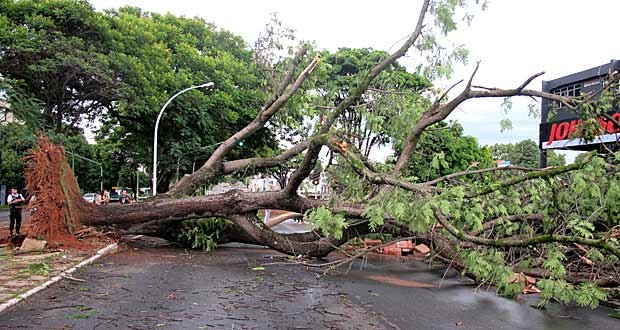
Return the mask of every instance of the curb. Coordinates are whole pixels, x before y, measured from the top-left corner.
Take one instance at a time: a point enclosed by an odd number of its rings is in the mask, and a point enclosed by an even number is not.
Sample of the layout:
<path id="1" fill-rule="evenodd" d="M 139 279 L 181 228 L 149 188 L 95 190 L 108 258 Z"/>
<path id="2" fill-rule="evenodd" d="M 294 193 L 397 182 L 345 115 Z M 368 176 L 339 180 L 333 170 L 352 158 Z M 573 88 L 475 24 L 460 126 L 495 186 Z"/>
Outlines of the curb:
<path id="1" fill-rule="evenodd" d="M 114 252 L 118 250 L 118 243 L 113 243 L 97 251 L 96 254 L 85 260 L 81 262 L 77 265 L 65 271 L 58 275 L 53 277 L 44 283 L 26 292 L 21 294 L 17 297 L 11 299 L 5 303 L 0 304 L 0 312 L 2 312 L 10 307 L 40 291 L 54 283 L 58 282 L 64 277 L 74 272 L 78 269 L 91 263 L 103 256 Z"/>

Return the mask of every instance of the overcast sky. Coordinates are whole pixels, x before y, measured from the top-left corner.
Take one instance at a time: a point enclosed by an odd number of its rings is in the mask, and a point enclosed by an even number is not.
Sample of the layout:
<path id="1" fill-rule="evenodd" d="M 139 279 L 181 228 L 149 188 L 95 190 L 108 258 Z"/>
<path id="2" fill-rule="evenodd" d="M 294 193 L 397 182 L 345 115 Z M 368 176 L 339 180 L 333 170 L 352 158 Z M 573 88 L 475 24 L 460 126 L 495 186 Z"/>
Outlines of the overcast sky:
<path id="1" fill-rule="evenodd" d="M 456 67 L 452 80 L 440 83 L 445 84 L 468 77 L 477 61 L 481 61 L 481 67 L 473 83 L 491 87 L 515 87 L 530 75 L 542 71 L 547 73 L 528 87 L 540 90 L 542 79 L 548 80 L 603 64 L 620 57 L 620 43 L 615 40 L 620 1 L 610 0 L 579 1 L 575 0 L 521 0 L 517 1 L 491 0 L 486 11 L 478 13 L 470 26 L 463 23 L 458 31 L 450 35 L 451 42 L 465 45 L 470 52 L 470 64 Z M 245 1 L 233 0 L 221 1 L 161 0 L 90 0 L 98 10 L 126 5 L 137 6 L 147 11 L 188 16 L 198 16 L 240 36 L 252 44 L 268 20 L 270 13 L 276 12 L 285 25 L 296 29 L 298 38 L 316 42 L 317 47 L 332 50 L 342 47 L 371 47 L 388 51 L 393 44 L 413 31 L 421 0 L 399 1 L 329 1 L 317 0 L 310 2 L 278 0 Z M 500 134 L 499 121 L 505 116 L 500 109 L 501 100 L 469 100 L 448 119 L 456 119 L 463 124 L 466 134 L 476 136 L 481 144 L 491 144 L 499 142 L 514 142 L 529 138 L 538 141 L 538 120 L 527 116 L 529 99 L 515 100 L 510 116 L 514 129 Z M 413 58 L 405 59 L 406 64 L 412 64 Z"/>

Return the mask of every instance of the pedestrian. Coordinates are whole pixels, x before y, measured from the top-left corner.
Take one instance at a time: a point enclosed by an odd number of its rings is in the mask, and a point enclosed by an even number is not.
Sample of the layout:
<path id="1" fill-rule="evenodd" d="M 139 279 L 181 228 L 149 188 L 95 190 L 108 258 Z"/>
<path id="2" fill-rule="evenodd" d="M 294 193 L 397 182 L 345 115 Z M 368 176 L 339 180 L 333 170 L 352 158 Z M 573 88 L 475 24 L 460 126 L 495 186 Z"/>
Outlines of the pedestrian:
<path id="1" fill-rule="evenodd" d="M 32 215 L 36 212 L 37 208 L 34 205 L 36 201 L 36 195 L 34 194 L 33 193 L 29 199 L 28 204 L 26 208 L 26 211 L 30 213 L 30 215 Z"/>
<path id="2" fill-rule="evenodd" d="M 132 201 L 131 197 L 127 195 L 127 191 L 126 190 L 122 190 L 121 196 L 119 201 L 121 205 L 122 204 L 132 204 L 133 201 Z"/>
<path id="3" fill-rule="evenodd" d="M 12 238 L 14 227 L 16 235 L 20 235 L 20 230 L 22 218 L 22 209 L 25 202 L 25 198 L 19 193 L 16 187 L 11 188 L 11 194 L 7 198 L 7 203 L 9 206 L 9 227 L 10 235 Z"/>
<path id="4" fill-rule="evenodd" d="M 262 179 L 262 191 L 264 192 L 269 191 L 271 187 L 270 188 L 269 182 L 265 176 L 263 176 Z M 270 209 L 265 209 L 264 212 L 264 216 L 263 221 L 266 222 L 270 219 Z"/>
<path id="5" fill-rule="evenodd" d="M 101 193 L 96 195 L 95 203 L 98 205 L 105 205 L 109 203 L 110 199 L 110 197 L 108 191 L 105 189 L 104 189 L 100 192 Z"/>

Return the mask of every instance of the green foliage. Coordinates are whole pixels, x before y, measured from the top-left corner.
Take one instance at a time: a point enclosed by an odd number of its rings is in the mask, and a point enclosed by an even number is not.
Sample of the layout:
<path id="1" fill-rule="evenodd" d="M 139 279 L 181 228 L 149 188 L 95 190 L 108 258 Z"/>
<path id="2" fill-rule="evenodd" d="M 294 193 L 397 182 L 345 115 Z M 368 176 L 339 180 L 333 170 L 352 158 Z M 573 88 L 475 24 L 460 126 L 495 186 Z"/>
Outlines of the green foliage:
<path id="1" fill-rule="evenodd" d="M 578 305 L 585 307 L 589 307 L 593 309 L 597 307 L 599 303 L 599 301 L 603 301 L 607 299 L 607 293 L 600 288 L 594 283 L 581 283 L 575 295 L 575 300 Z"/>
<path id="2" fill-rule="evenodd" d="M 407 118 L 416 118 L 422 110 L 421 104 L 427 104 L 425 98 L 420 97 L 420 91 L 431 86 L 429 81 L 417 74 L 409 72 L 400 63 L 393 63 L 373 80 L 369 90 L 364 91 L 356 101 L 344 110 L 337 120 L 342 138 L 360 151 L 362 155 L 368 156 L 373 147 L 383 146 L 399 138 L 404 138 L 405 131 L 413 122 L 405 122 Z M 304 122 L 303 116 L 320 120 L 325 113 L 325 109 L 332 107 L 356 92 L 359 82 L 373 66 L 390 54 L 367 48 L 352 49 L 342 48 L 334 53 L 323 52 L 319 71 L 314 73 L 313 81 L 305 88 L 312 89 L 306 94 L 304 102 L 299 101 L 286 109 L 286 115 L 295 118 L 298 123 Z M 284 120 L 280 114 L 278 120 Z M 295 110 L 290 108 L 297 106 Z"/>
<path id="3" fill-rule="evenodd" d="M 539 304 L 541 306 L 547 303 L 550 299 L 554 299 L 564 304 L 567 304 L 573 300 L 577 302 L 577 305 L 584 307 L 589 307 L 593 309 L 597 307 L 600 301 L 607 300 L 607 293 L 594 283 L 582 283 L 576 288 L 571 284 L 566 282 L 565 280 L 549 279 L 545 279 L 538 281 L 538 287 L 541 291 L 541 297 L 543 298 Z"/>
<path id="4" fill-rule="evenodd" d="M 503 131 L 511 130 L 513 127 L 511 119 L 505 118 L 501 120 L 500 121 L 500 132 L 505 132 Z"/>
<path id="5" fill-rule="evenodd" d="M 42 1 L 0 1 L 0 73 L 15 88 L 19 87 L 27 96 L 42 102 L 45 125 L 60 132 L 67 123 L 69 128 L 76 125 L 81 118 L 93 119 L 110 107 L 114 99 L 113 89 L 116 84 L 109 71 L 108 60 L 100 42 L 106 33 L 106 27 L 101 18 L 86 1 L 74 1 L 60 0 Z"/>
<path id="6" fill-rule="evenodd" d="M 15 123 L 9 123 L 4 125 L 0 125 L 0 140 L 4 144 L 0 151 L 0 183 L 7 185 L 14 185 L 22 189 L 25 186 L 24 175 L 26 165 L 23 158 L 27 155 L 29 150 L 35 146 L 36 142 L 35 135 L 32 129 L 26 126 Z"/>
<path id="7" fill-rule="evenodd" d="M 222 233 L 232 226 L 228 220 L 221 218 L 206 218 L 204 219 L 184 221 L 181 228 L 177 234 L 177 238 L 180 243 L 188 245 L 195 249 L 202 249 L 203 251 L 210 252 L 214 250 L 218 239 L 222 237 Z"/>
<path id="8" fill-rule="evenodd" d="M 564 280 L 550 279 L 542 279 L 537 282 L 537 286 L 541 291 L 541 296 L 543 299 L 539 304 L 539 306 L 543 306 L 545 304 L 551 299 L 555 299 L 560 302 L 566 304 L 575 299 L 576 292 L 574 286 Z"/>
<path id="9" fill-rule="evenodd" d="M 43 119 L 39 110 L 41 107 L 41 102 L 30 95 L 20 87 L 21 83 L 0 77 L 0 95 L 2 95 L 1 100 L 7 103 L 8 107 L 6 109 L 0 104 L 0 124 L 4 124 L 5 120 L 4 116 L 7 114 L 11 114 L 14 118 L 28 126 L 34 128 L 40 127 L 43 123 Z"/>
<path id="10" fill-rule="evenodd" d="M 328 234 L 333 236 L 337 239 L 341 239 L 343 235 L 343 230 L 347 225 L 344 216 L 340 214 L 333 214 L 329 209 L 324 206 L 319 207 L 308 211 L 304 214 L 304 218 L 309 221 L 313 229 L 319 229 L 323 233 Z"/>
<path id="11" fill-rule="evenodd" d="M 149 164 L 153 152 L 150 146 L 157 112 L 173 94 L 187 87 L 211 81 L 216 85 L 213 90 L 193 90 L 181 96 L 169 105 L 161 121 L 159 142 L 161 190 L 167 190 L 168 184 L 175 176 L 190 172 L 194 166 L 199 167 L 210 154 L 192 152 L 199 148 L 216 144 L 251 121 L 255 116 L 266 98 L 258 70 L 243 40 L 200 19 L 146 13 L 137 8 L 128 7 L 97 13 L 87 1 L 54 0 L 48 1 L 0 1 L 0 90 L 9 96 L 9 101 L 15 104 L 15 113 L 47 131 L 54 131 L 66 136 L 76 134 L 72 130 L 77 124 L 102 122 L 97 141 L 113 150 L 98 150 L 99 160 L 106 161 L 106 185 L 126 185 L 140 165 Z M 271 132 L 264 129 L 230 154 L 230 158 L 261 155 L 277 147 Z"/>
<path id="12" fill-rule="evenodd" d="M 169 182 L 175 177 L 178 169 L 179 175 L 190 172 L 194 166 L 199 167 L 206 159 L 212 150 L 202 148 L 222 141 L 248 123 L 254 118 L 266 97 L 261 88 L 262 83 L 256 66 L 252 62 L 252 53 L 246 50 L 243 40 L 198 18 L 191 19 L 172 16 L 146 13 L 136 8 L 122 8 L 117 11 L 109 11 L 104 18 L 111 27 L 107 47 L 114 50 L 109 55 L 113 60 L 111 65 L 116 75 L 120 78 L 122 97 L 110 114 L 101 136 L 120 141 L 122 158 L 132 168 L 149 163 L 152 156 L 149 143 L 153 130 L 153 119 L 163 104 L 175 93 L 187 87 L 210 81 L 214 83 L 213 90 L 194 90 L 177 97 L 166 109 L 159 126 L 159 143 L 161 190 L 167 190 Z M 232 159 L 240 157 L 257 156 L 277 146 L 270 132 L 264 129 L 228 155 Z M 193 152 L 200 149 L 204 152 Z"/>
<path id="13" fill-rule="evenodd" d="M 559 251 L 554 249 L 549 252 L 546 259 L 543 264 L 543 267 L 550 272 L 551 275 L 555 277 L 562 277 L 566 274 L 566 270 L 562 262 L 566 260 L 565 255 Z"/>
<path id="14" fill-rule="evenodd" d="M 370 228 L 374 231 L 379 227 L 384 224 L 384 220 L 386 216 L 386 212 L 382 205 L 383 198 L 374 198 L 371 202 L 367 204 L 362 215 L 364 217 L 368 219 Z"/>
<path id="15" fill-rule="evenodd" d="M 505 257 L 504 253 L 499 251 L 469 250 L 461 251 L 461 255 L 464 263 L 467 267 L 468 271 L 472 272 L 481 281 L 496 285 L 500 293 L 507 296 L 513 297 L 521 293 L 522 289 L 522 284 L 518 283 L 512 283 L 513 273 L 513 269 L 505 265 Z"/>
<path id="16" fill-rule="evenodd" d="M 479 146 L 477 140 L 473 137 L 463 135 L 463 129 L 461 125 L 457 123 L 449 123 L 441 122 L 424 134 L 421 139 L 416 149 L 416 154 L 410 161 L 406 175 L 418 177 L 425 181 L 429 180 L 452 173 L 474 168 L 483 168 L 493 166 L 491 155 L 488 149 Z"/>

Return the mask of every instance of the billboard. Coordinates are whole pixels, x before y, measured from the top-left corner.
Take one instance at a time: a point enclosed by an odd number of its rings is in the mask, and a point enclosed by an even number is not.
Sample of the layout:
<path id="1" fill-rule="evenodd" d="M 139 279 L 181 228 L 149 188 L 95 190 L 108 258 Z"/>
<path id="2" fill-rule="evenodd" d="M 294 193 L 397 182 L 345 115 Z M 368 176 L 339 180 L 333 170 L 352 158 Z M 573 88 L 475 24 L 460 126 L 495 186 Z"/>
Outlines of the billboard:
<path id="1" fill-rule="evenodd" d="M 579 138 L 572 138 L 573 134 L 582 121 L 578 115 L 560 102 L 544 99 L 541 102 L 541 120 L 539 132 L 539 146 L 541 150 L 552 149 L 595 150 L 602 144 L 620 141 L 620 128 L 605 117 L 597 118 L 603 128 L 603 132 L 590 141 Z M 542 81 L 542 92 L 571 97 L 576 97 L 600 91 L 605 85 L 607 77 L 612 73 L 620 70 L 620 61 L 613 60 L 606 64 L 549 81 Z M 620 109 L 613 107 L 607 112 L 609 116 L 620 123 Z M 545 157 L 541 154 L 541 165 L 545 166 Z"/>

